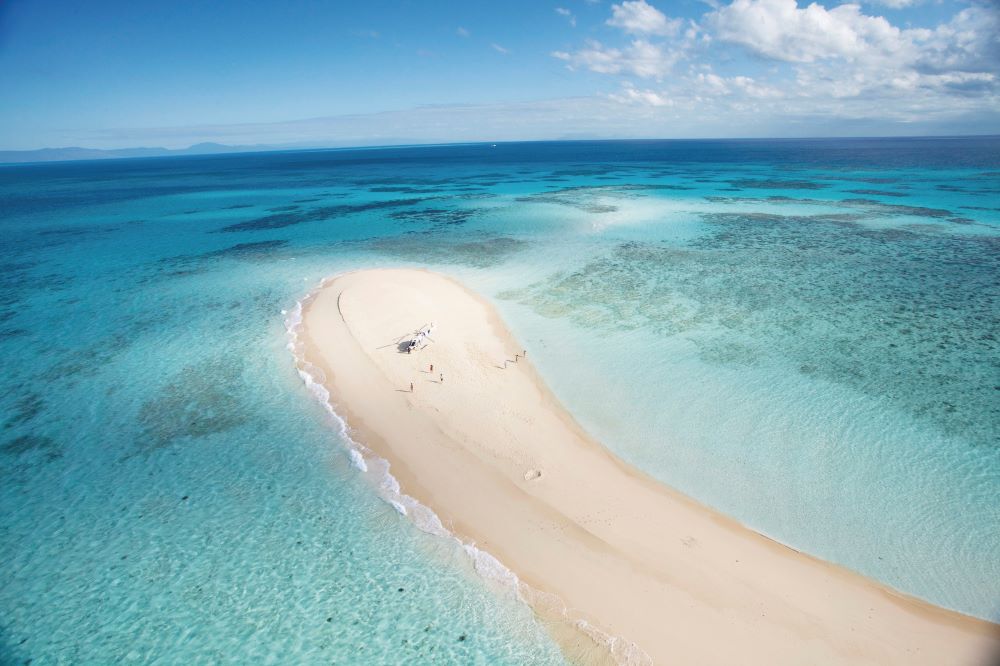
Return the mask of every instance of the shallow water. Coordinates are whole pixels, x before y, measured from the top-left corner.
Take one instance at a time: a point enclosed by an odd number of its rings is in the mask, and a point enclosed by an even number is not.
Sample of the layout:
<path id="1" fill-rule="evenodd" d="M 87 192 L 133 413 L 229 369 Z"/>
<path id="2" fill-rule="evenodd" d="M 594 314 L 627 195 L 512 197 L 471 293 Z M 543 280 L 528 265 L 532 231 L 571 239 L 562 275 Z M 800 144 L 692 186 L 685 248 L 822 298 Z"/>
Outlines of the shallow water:
<path id="1" fill-rule="evenodd" d="M 282 315 L 325 275 L 370 265 L 422 265 L 454 275 L 493 299 L 562 401 L 611 449 L 659 478 L 775 538 L 945 606 L 1000 620 L 1000 356 L 996 334 L 1000 312 L 1000 140 L 930 140 L 567 143 L 288 153 L 42 165 L 0 169 L 0 351 L 3 355 L 0 449 L 1 662 L 256 661 L 415 663 L 561 663 L 557 648 L 510 591 L 483 580 L 458 544 L 422 533 L 384 501 L 352 466 L 334 422 L 312 398 L 291 364 Z"/>

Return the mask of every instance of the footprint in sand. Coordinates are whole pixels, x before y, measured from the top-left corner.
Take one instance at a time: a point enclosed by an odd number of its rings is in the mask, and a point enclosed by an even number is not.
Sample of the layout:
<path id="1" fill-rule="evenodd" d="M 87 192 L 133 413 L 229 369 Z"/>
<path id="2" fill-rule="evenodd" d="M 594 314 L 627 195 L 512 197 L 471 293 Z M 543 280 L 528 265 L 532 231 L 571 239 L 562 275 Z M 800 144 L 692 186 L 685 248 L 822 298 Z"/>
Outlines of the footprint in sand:
<path id="1" fill-rule="evenodd" d="M 524 479 L 527 481 L 531 481 L 539 479 L 542 475 L 542 471 L 537 469 L 530 469 L 524 473 Z"/>

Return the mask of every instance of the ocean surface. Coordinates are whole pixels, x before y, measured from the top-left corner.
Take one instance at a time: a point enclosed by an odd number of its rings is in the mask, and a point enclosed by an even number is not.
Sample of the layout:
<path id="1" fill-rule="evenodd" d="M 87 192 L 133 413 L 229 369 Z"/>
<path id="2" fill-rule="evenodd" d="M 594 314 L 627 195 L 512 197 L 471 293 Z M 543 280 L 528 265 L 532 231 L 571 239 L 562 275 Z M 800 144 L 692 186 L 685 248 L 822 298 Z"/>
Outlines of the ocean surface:
<path id="1" fill-rule="evenodd" d="M 358 470 L 336 418 L 325 411 L 296 370 L 286 328 L 298 302 L 327 275 L 369 266 L 425 266 L 456 277 L 494 302 L 554 391 L 586 428 L 617 454 L 680 490 L 769 536 L 940 605 L 1000 621 L 1000 137 L 916 139 L 524 143 L 118 160 L 0 168 L 0 663 L 211 663 L 564 664 L 544 627 L 491 568 L 452 539 L 431 535 L 384 499 L 386 479 Z"/>

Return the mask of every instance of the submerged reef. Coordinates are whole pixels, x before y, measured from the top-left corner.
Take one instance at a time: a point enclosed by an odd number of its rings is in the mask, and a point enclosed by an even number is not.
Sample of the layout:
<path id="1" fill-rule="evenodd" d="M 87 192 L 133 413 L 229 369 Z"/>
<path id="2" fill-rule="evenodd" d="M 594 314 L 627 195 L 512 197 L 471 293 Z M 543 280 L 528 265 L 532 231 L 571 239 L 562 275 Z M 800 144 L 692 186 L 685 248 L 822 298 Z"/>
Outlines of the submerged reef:
<path id="1" fill-rule="evenodd" d="M 322 221 L 362 212 L 410 206 L 420 203 L 427 199 L 415 198 L 367 202 L 358 204 L 342 204 L 320 207 L 304 210 L 295 210 L 273 214 L 225 226 L 217 231 L 223 232 L 234 232 L 255 231 L 282 228 L 314 221 Z"/>
<path id="2" fill-rule="evenodd" d="M 217 356 L 205 362 L 187 366 L 170 378 L 156 396 L 143 404 L 138 416 L 143 435 L 139 450 L 148 453 L 182 440 L 195 440 L 241 427 L 252 419 L 251 411 L 242 398 L 244 369 L 242 360 L 234 354 Z"/>
<path id="3" fill-rule="evenodd" d="M 613 330 L 647 329 L 659 335 L 687 335 L 697 342 L 704 360 L 723 363 L 790 362 L 812 374 L 893 402 L 917 417 L 930 419 L 946 432 L 961 433 L 982 445 L 1000 446 L 999 356 L 1000 304 L 1000 241 L 994 237 L 929 234 L 901 228 L 873 229 L 842 219 L 754 214 L 705 214 L 709 232 L 679 248 L 659 243 L 629 242 L 569 273 L 556 273 L 543 282 L 501 294 L 551 317 L 568 317 L 586 328 Z M 922 391 L 901 391 L 902 386 L 922 386 Z"/>
<path id="4" fill-rule="evenodd" d="M 448 263 L 483 268 L 497 265 L 505 261 L 511 256 L 529 246 L 527 241 L 509 237 L 457 238 L 449 238 L 430 232 L 419 232 L 372 240 L 367 243 L 369 249 L 401 259 L 431 263 Z"/>

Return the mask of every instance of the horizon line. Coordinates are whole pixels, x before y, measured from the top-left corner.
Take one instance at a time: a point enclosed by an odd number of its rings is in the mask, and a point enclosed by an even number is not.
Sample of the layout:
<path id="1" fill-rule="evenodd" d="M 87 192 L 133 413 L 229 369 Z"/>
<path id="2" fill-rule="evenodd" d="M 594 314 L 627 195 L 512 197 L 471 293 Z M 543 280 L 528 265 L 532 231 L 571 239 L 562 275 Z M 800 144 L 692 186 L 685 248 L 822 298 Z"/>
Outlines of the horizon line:
<path id="1" fill-rule="evenodd" d="M 339 152 L 395 149 L 440 148 L 466 146 L 559 143 L 664 142 L 717 142 L 730 141 L 753 142 L 771 142 L 856 140 L 1000 138 L 1000 133 L 970 133 L 966 134 L 861 135 L 781 137 L 751 137 L 747 136 L 717 137 L 666 137 L 566 138 L 512 140 L 489 140 L 446 142 L 437 141 L 334 146 L 283 146 L 279 144 L 227 144 L 216 142 L 199 142 L 183 148 L 168 148 L 161 146 L 136 146 L 121 148 L 93 148 L 81 146 L 46 147 L 31 149 L 9 150 L 0 148 L 0 166 L 6 167 L 71 162 L 100 162 L 111 160 L 165 159 L 188 157 L 219 157 L 237 154 L 254 154 L 334 151 Z M 18 155 L 27 156 L 51 151 L 85 151 L 105 155 L 89 157 L 57 157 L 18 161 L 7 161 L 2 158 Z M 137 155 L 117 154 L 144 150 L 160 151 L 164 154 Z M 200 146 L 210 146 L 221 150 L 202 152 L 189 152 Z"/>

